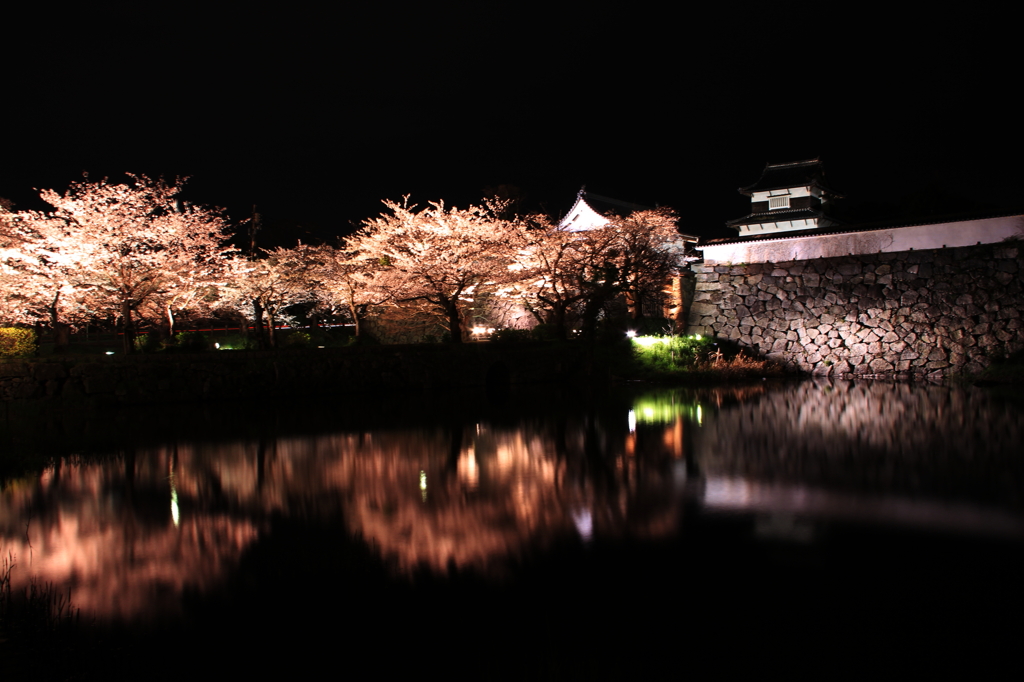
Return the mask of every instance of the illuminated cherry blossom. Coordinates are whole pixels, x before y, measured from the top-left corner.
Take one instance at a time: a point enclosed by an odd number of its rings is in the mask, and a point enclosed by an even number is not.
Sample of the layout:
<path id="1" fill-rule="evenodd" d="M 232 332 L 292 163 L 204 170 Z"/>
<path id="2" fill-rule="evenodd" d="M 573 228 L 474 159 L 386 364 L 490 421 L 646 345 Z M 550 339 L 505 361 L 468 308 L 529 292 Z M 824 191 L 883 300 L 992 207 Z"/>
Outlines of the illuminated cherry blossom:
<path id="1" fill-rule="evenodd" d="M 516 253 L 525 248 L 529 241 L 526 224 L 522 221 L 498 218 L 503 206 L 498 203 L 464 209 L 448 208 L 439 202 L 422 209 L 403 203 L 384 201 L 387 212 L 364 223 L 364 228 L 350 240 L 350 248 L 385 267 L 392 274 L 388 284 L 393 294 L 393 300 L 400 304 L 425 304 L 444 320 L 453 342 L 461 342 L 466 332 L 467 306 L 479 295 L 506 285 L 520 275 L 510 268 Z"/>
<path id="2" fill-rule="evenodd" d="M 184 181 L 153 180 L 141 175 L 129 175 L 129 181 L 121 184 L 85 181 L 72 183 L 64 194 L 44 189 L 39 196 L 54 208 L 49 212 L 25 212 L 17 215 L 15 223 L 26 241 L 18 247 L 22 255 L 19 265 L 24 284 L 42 295 L 54 329 L 94 317 L 119 319 L 124 335 L 126 353 L 132 351 L 136 316 L 160 309 L 173 330 L 174 312 L 195 304 L 202 289 L 220 282 L 226 256 L 234 250 L 227 243 L 228 223 L 221 210 L 195 206 L 179 199 Z"/>

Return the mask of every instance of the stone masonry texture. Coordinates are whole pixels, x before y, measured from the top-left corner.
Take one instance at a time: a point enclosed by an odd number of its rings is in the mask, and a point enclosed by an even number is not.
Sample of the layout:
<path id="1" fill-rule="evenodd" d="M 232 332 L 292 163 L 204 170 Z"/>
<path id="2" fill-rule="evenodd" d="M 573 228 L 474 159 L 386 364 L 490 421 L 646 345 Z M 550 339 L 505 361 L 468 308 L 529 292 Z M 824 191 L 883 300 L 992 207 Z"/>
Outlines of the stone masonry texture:
<path id="1" fill-rule="evenodd" d="M 695 266 L 696 288 L 689 318 L 688 333 L 702 333 L 732 340 L 748 351 L 783 363 L 791 369 L 821 375 L 844 376 L 940 376 L 981 371 L 993 361 L 1024 348 L 1024 324 L 1020 312 L 1024 305 L 1024 259 L 1018 241 L 969 247 L 871 254 L 791 262 Z"/>

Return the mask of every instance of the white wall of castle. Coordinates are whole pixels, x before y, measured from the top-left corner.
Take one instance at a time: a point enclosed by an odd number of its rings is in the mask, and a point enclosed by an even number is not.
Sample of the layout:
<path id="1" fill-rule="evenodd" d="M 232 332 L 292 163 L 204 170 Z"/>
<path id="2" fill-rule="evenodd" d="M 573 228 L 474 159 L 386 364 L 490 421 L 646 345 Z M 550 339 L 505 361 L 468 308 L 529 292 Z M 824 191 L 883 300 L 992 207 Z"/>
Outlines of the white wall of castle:
<path id="1" fill-rule="evenodd" d="M 596 213 L 585 201 L 579 200 L 567 216 L 563 219 L 559 225 L 560 228 L 571 232 L 575 232 L 591 230 L 603 227 L 609 223 L 609 219 Z"/>
<path id="2" fill-rule="evenodd" d="M 875 253 L 895 252 L 997 243 L 1011 238 L 1024 238 L 1024 214 L 1003 217 L 882 229 L 870 231 L 811 236 L 757 240 L 718 245 L 714 244 L 699 245 L 695 248 L 703 251 L 705 264 L 770 263 Z"/>
<path id="3" fill-rule="evenodd" d="M 820 196 L 820 192 L 817 188 L 813 188 L 809 186 L 803 187 L 796 187 L 766 191 L 755 192 L 751 194 L 751 202 L 764 202 L 768 201 L 770 197 L 781 196 L 788 196 L 795 198 L 809 196 Z"/>

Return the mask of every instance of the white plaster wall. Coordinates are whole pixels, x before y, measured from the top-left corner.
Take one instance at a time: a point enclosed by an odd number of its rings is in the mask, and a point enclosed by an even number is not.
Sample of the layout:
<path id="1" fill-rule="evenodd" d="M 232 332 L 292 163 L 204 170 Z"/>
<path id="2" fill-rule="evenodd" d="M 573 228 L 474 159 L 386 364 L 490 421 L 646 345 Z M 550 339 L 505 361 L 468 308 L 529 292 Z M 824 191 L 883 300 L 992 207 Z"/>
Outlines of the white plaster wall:
<path id="1" fill-rule="evenodd" d="M 808 196 L 812 196 L 811 187 L 807 186 L 805 187 L 794 187 L 786 189 L 756 192 L 752 193 L 751 198 L 752 202 L 768 201 L 769 196 L 781 196 L 788 195 L 794 198 Z"/>
<path id="2" fill-rule="evenodd" d="M 609 223 L 608 219 L 594 211 L 585 201 L 577 201 L 575 206 L 560 224 L 561 228 L 573 232 L 590 230 L 605 226 Z"/>
<path id="3" fill-rule="evenodd" d="M 873 253 L 929 249 L 996 243 L 1012 237 L 1024 238 L 1024 215 L 894 228 L 865 232 L 751 241 L 731 244 L 695 246 L 704 252 L 705 264 L 781 262 Z"/>

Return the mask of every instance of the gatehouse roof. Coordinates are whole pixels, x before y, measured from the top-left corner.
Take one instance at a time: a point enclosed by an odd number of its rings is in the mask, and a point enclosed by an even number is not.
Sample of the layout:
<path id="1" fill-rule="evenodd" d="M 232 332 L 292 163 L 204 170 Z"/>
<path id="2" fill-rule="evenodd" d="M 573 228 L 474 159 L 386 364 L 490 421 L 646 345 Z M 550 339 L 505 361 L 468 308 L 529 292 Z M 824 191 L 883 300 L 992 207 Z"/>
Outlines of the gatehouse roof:
<path id="1" fill-rule="evenodd" d="M 737 189 L 742 195 L 751 196 L 756 192 L 760 192 L 790 188 L 815 186 L 822 192 L 842 199 L 842 196 L 827 186 L 824 179 L 824 172 L 819 158 L 801 161 L 776 164 L 767 164 L 759 180 L 752 185 Z"/>

